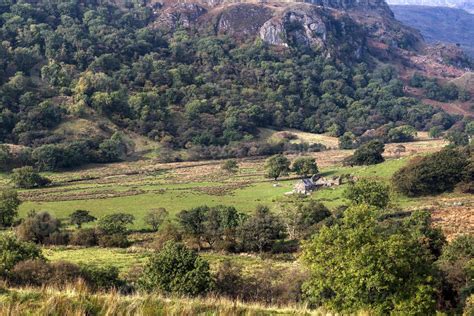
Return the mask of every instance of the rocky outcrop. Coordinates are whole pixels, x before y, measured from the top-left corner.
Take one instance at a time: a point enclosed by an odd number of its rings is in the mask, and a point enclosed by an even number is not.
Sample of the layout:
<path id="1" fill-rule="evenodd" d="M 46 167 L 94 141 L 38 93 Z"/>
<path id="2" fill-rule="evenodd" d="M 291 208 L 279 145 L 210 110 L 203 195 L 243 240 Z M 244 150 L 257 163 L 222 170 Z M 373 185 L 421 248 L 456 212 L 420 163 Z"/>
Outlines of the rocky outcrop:
<path id="1" fill-rule="evenodd" d="M 157 16 L 154 25 L 159 28 L 175 29 L 179 27 L 183 27 L 187 28 L 193 25 L 198 19 L 200 17 L 208 12 L 208 10 L 202 6 L 195 3 L 183 3 L 179 2 L 172 5 L 164 7 L 161 3 L 154 4 L 155 13 Z"/>
<path id="2" fill-rule="evenodd" d="M 242 4 L 238 5 L 234 5 L 222 10 L 218 17 L 216 24 L 216 29 L 217 33 L 235 35 L 247 37 L 248 36 L 255 36 L 266 21 L 270 20 L 273 17 L 274 13 L 270 8 L 264 6 L 252 4 Z"/>
<path id="3" fill-rule="evenodd" d="M 238 0 L 163 0 L 152 3 L 156 16 L 155 27 L 165 28 L 174 30 L 180 27 L 195 27 L 204 33 L 225 34 L 244 41 L 259 38 L 266 43 L 282 47 L 301 47 L 315 50 L 329 56 L 342 55 L 357 59 L 361 57 L 366 49 L 366 43 L 374 43 L 372 52 L 390 54 L 382 51 L 386 48 L 409 48 L 418 49 L 419 44 L 422 40 L 421 36 L 411 29 L 405 27 L 395 20 L 392 13 L 384 0 L 308 0 L 302 1 Z"/>

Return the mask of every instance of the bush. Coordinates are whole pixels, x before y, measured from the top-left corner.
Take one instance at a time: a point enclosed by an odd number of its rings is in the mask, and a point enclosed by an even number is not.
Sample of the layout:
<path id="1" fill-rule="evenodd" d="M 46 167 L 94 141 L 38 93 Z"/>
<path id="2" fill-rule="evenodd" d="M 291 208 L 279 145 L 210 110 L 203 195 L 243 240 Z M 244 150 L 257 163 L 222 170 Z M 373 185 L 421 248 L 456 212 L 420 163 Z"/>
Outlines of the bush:
<path id="1" fill-rule="evenodd" d="M 150 291 L 157 290 L 167 293 L 194 296 L 206 293 L 212 288 L 212 279 L 210 273 L 209 264 L 195 252 L 186 248 L 183 244 L 175 243 L 170 242 L 159 252 L 152 256 L 146 266 L 140 281 L 141 286 L 146 290 Z"/>
<path id="2" fill-rule="evenodd" d="M 109 266 L 103 266 L 85 265 L 80 268 L 82 278 L 83 278 L 88 286 L 95 290 L 102 289 L 106 289 L 119 288 L 123 285 L 123 281 L 119 277 L 119 271 L 117 267 Z"/>
<path id="3" fill-rule="evenodd" d="M 8 277 L 9 282 L 17 286 L 40 286 L 49 282 L 52 272 L 50 265 L 44 260 L 25 260 L 27 261 L 22 261 L 16 264 Z"/>
<path id="4" fill-rule="evenodd" d="M 33 167 L 25 166 L 25 167 L 14 169 L 11 178 L 11 180 L 17 188 L 29 189 L 43 187 L 51 183 L 51 180 L 45 177 L 42 177 L 38 172 L 34 171 Z"/>
<path id="5" fill-rule="evenodd" d="M 47 284 L 58 286 L 70 284 L 76 282 L 79 278 L 83 278 L 81 273 L 81 269 L 79 265 L 70 262 L 64 261 L 57 261 L 49 264 L 51 268 L 51 272 L 50 277 Z"/>
<path id="6" fill-rule="evenodd" d="M 347 158 L 344 162 L 345 165 L 371 165 L 381 163 L 385 160 L 382 155 L 385 149 L 383 143 L 379 141 L 371 141 L 364 144 L 359 147 L 354 153 L 351 157 Z"/>
<path id="7" fill-rule="evenodd" d="M 18 193 L 13 190 L 6 189 L 0 191 L 0 227 L 8 227 L 12 225 L 14 220 L 18 214 L 18 208 L 21 203 L 20 199 L 18 197 Z"/>
<path id="8" fill-rule="evenodd" d="M 393 175 L 392 182 L 396 190 L 408 196 L 415 196 L 435 194 L 453 190 L 456 184 L 462 181 L 465 170 L 468 165 L 468 158 L 465 153 L 459 150 L 451 149 L 446 149 L 426 157 L 413 159 L 407 166 L 402 168 Z"/>
<path id="9" fill-rule="evenodd" d="M 98 245 L 98 240 L 97 235 L 95 229 L 80 229 L 72 233 L 70 240 L 70 244 L 78 246 L 85 246 L 90 247 Z"/>
<path id="10" fill-rule="evenodd" d="M 411 127 L 413 126 L 404 125 L 404 126 L 395 127 L 388 132 L 388 141 L 391 142 L 408 142 L 413 141 L 417 133 L 415 128 Z"/>
<path id="11" fill-rule="evenodd" d="M 237 161 L 233 159 L 229 159 L 231 160 L 227 160 L 223 163 L 221 168 L 225 171 L 229 173 L 234 174 L 238 172 L 239 166 Z"/>
<path id="12" fill-rule="evenodd" d="M 168 223 L 162 227 L 158 233 L 151 246 L 154 249 L 160 251 L 164 247 L 166 243 L 170 242 L 174 242 L 177 243 L 182 241 L 183 239 L 182 233 L 176 225 L 172 223 Z"/>
<path id="13" fill-rule="evenodd" d="M 366 179 L 362 179 L 356 183 L 351 185 L 345 190 L 344 194 L 345 198 L 349 199 L 352 203 L 357 204 L 366 204 L 381 209 L 385 209 L 388 205 L 390 201 L 389 187 L 383 183 Z"/>
<path id="14" fill-rule="evenodd" d="M 37 243 L 46 244 L 50 241 L 50 237 L 54 234 L 60 233 L 60 221 L 55 218 L 47 212 L 41 212 L 39 213 L 34 213 L 28 217 L 16 228 L 16 232 L 18 236 L 21 240 L 27 241 L 31 241 Z"/>
<path id="15" fill-rule="evenodd" d="M 115 248 L 113 247 L 122 248 L 126 248 L 131 244 L 128 240 L 126 235 L 118 233 L 119 234 L 103 235 L 99 235 L 98 240 L 98 244 L 100 247 L 109 248 Z"/>
<path id="16" fill-rule="evenodd" d="M 18 240 L 16 237 L 10 234 L 0 234 L 0 276 L 4 276 L 18 263 L 22 261 L 39 259 L 43 259 L 40 249 L 35 245 L 31 243 Z"/>

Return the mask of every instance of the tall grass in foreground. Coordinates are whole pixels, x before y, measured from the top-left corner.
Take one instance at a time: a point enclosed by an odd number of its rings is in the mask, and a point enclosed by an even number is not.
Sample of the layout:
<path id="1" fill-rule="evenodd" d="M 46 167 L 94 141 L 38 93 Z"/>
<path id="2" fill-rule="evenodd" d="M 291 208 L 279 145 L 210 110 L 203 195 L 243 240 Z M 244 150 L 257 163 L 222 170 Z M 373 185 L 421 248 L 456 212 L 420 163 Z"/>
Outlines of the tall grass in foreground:
<path id="1" fill-rule="evenodd" d="M 214 297 L 198 298 L 194 299 L 188 298 L 169 298 L 157 295 L 139 294 L 128 296 L 121 295 L 117 292 L 101 293 L 92 293 L 79 283 L 60 290 L 53 287 L 12 289 L 0 289 L 0 315 L 14 316 L 19 315 L 63 316 L 102 315 L 118 316 L 133 315 L 141 316 L 156 315 L 262 315 L 327 315 L 321 311 L 312 311 L 303 306 L 272 307 L 254 303 L 247 303 Z"/>

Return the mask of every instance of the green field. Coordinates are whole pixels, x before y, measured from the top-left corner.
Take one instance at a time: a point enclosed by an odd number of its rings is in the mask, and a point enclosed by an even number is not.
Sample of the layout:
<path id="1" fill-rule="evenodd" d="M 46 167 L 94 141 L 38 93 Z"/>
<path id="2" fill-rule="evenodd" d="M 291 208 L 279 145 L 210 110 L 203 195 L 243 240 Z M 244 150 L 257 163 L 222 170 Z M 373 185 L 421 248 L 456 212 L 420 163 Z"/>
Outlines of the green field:
<path id="1" fill-rule="evenodd" d="M 56 187 L 19 191 L 25 203 L 21 204 L 19 213 L 22 218 L 31 210 L 46 211 L 61 219 L 66 219 L 69 214 L 78 209 L 89 210 L 96 217 L 118 212 L 131 213 L 137 218 L 133 228 L 140 229 L 145 227 L 143 217 L 150 209 L 165 207 L 173 218 L 179 211 L 202 205 L 216 205 L 221 204 L 234 206 L 241 212 L 251 212 L 259 204 L 267 205 L 276 210 L 279 203 L 283 203 L 289 199 L 284 193 L 291 191 L 297 179 L 282 179 L 276 183 L 263 177 L 263 161 L 247 166 L 243 166 L 237 175 L 232 176 L 224 174 L 220 171 L 219 162 L 215 162 L 209 174 L 188 175 L 196 171 L 199 167 L 192 168 L 184 172 L 185 178 L 180 173 L 180 169 L 172 169 L 140 175 L 123 176 L 119 175 L 81 181 L 68 182 L 64 180 L 76 179 L 84 174 L 76 172 L 47 174 L 61 185 Z M 360 178 L 369 178 L 388 182 L 393 173 L 407 163 L 408 158 L 388 160 L 380 165 L 356 167 L 331 166 L 322 168 L 321 173 L 326 177 L 350 174 Z M 334 208 L 345 203 L 343 196 L 345 185 L 339 187 L 324 189 L 313 193 L 309 198 L 319 200 L 329 207 Z M 395 202 L 403 206 L 408 206 L 425 203 L 422 198 L 414 200 L 394 195 Z M 93 168 L 85 172 L 87 176 L 96 175 Z M 7 176 L 3 174 L 3 183 L 6 183 Z"/>

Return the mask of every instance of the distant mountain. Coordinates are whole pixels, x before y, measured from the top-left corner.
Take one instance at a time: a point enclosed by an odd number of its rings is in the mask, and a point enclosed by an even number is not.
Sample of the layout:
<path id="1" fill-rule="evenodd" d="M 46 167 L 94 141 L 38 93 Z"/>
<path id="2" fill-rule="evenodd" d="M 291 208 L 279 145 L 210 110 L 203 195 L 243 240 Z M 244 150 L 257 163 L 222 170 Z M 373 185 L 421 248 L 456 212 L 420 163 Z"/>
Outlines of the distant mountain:
<path id="1" fill-rule="evenodd" d="M 403 23 L 419 30 L 428 42 L 441 42 L 457 44 L 472 57 L 474 57 L 474 15 L 460 9 L 440 7 L 395 5 L 392 5 L 391 8 L 394 13 L 396 18 Z M 406 2 L 411 0 L 402 0 Z"/>
<path id="2" fill-rule="evenodd" d="M 474 14 L 474 0 L 387 0 L 388 5 L 412 5 L 427 6 L 446 7 L 463 9 L 464 10 Z"/>

